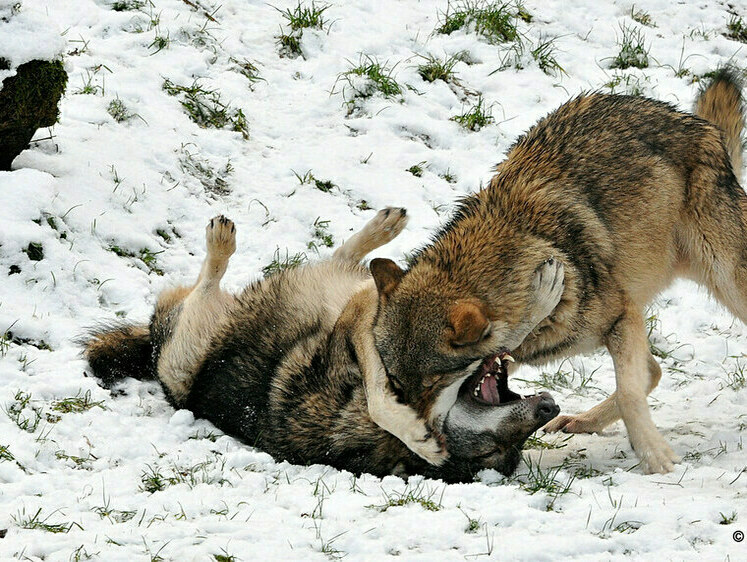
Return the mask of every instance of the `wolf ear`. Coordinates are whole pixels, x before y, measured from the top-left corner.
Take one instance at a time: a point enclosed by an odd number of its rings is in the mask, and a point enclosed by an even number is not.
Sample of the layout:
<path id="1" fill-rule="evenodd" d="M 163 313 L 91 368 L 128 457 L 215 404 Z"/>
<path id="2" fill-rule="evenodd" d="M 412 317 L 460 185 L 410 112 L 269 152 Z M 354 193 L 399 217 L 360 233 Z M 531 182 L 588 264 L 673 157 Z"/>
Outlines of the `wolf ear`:
<path id="1" fill-rule="evenodd" d="M 456 304 L 451 310 L 449 321 L 454 334 L 449 338 L 451 344 L 455 346 L 464 346 L 478 343 L 489 333 L 490 323 L 485 313 L 479 306 L 472 302 L 467 301 L 463 301 Z"/>
<path id="2" fill-rule="evenodd" d="M 387 297 L 395 290 L 400 283 L 404 275 L 404 271 L 392 260 L 383 258 L 374 258 L 370 264 L 370 270 L 373 277 L 380 297 Z"/>

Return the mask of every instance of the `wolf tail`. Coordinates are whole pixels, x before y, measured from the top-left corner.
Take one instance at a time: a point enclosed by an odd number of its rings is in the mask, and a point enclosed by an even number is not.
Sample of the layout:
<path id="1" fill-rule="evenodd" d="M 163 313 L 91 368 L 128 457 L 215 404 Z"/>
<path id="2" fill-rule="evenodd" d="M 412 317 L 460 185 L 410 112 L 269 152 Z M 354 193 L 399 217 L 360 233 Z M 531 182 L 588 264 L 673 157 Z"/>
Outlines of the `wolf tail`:
<path id="1" fill-rule="evenodd" d="M 125 378 L 132 377 L 141 380 L 151 379 L 155 378 L 152 362 L 153 349 L 149 327 L 144 325 L 120 323 L 93 328 L 81 342 L 84 346 L 84 356 L 88 361 L 94 375 L 100 379 L 106 388 Z"/>
<path id="2" fill-rule="evenodd" d="M 696 103 L 695 111 L 696 115 L 709 121 L 719 127 L 724 135 L 724 143 L 727 149 L 735 176 L 741 181 L 742 157 L 742 132 L 744 128 L 744 102 L 741 91 L 742 87 L 742 82 L 737 71 L 729 67 L 722 67 L 715 72 L 712 77 L 701 90 Z"/>

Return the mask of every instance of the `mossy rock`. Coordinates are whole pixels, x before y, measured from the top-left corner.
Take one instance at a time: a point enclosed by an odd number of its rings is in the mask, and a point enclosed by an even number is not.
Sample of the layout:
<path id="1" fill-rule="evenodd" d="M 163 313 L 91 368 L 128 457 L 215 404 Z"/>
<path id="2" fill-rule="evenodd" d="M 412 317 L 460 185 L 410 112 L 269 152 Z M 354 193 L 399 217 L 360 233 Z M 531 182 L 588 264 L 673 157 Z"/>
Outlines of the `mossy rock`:
<path id="1" fill-rule="evenodd" d="M 54 125 L 59 117 L 58 103 L 64 92 L 67 82 L 67 75 L 61 61 L 40 61 L 36 60 L 20 65 L 17 69 L 16 75 L 5 79 L 0 90 L 0 170 L 9 170 L 13 159 L 26 148 L 37 129 Z"/>

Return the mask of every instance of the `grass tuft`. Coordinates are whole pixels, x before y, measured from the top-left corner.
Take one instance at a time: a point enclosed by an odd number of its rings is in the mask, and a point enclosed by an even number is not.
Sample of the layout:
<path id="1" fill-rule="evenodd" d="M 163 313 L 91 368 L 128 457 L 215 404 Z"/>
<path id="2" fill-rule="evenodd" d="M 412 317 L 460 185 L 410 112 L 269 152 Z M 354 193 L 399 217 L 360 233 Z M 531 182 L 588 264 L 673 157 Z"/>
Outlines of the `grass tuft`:
<path id="1" fill-rule="evenodd" d="M 637 27 L 621 24 L 621 36 L 618 42 L 620 49 L 619 53 L 612 59 L 611 68 L 625 69 L 632 67 L 641 69 L 649 67 L 649 61 L 648 57 L 649 51 L 645 44 L 645 37 L 641 29 Z"/>
<path id="2" fill-rule="evenodd" d="M 477 99 L 477 103 L 468 109 L 463 113 L 459 115 L 451 117 L 450 120 L 455 121 L 463 127 L 471 131 L 478 131 L 485 126 L 494 122 L 492 114 L 492 105 L 486 107 L 481 94 Z"/>
<path id="3" fill-rule="evenodd" d="M 439 490 L 426 487 L 421 480 L 417 485 L 411 487 L 409 482 L 401 492 L 395 491 L 390 493 L 384 492 L 385 503 L 378 505 L 369 505 L 368 507 L 383 512 L 387 511 L 390 507 L 400 507 L 413 504 L 417 504 L 427 511 L 439 511 L 442 507 L 442 500 L 445 487 L 443 488 L 437 502 L 435 499 Z"/>
<path id="4" fill-rule="evenodd" d="M 181 466 L 173 463 L 166 467 L 160 467 L 148 464 L 141 474 L 141 483 L 140 490 L 150 493 L 163 490 L 170 486 L 181 484 L 185 484 L 191 489 L 200 484 L 217 485 L 231 484 L 223 476 L 225 461 L 219 458 L 219 453 L 213 453 L 213 456 L 208 458 L 204 461 L 191 466 Z"/>
<path id="5" fill-rule="evenodd" d="M 318 216 L 313 225 L 314 230 L 313 235 L 314 240 L 310 241 L 307 245 L 308 249 L 318 251 L 318 246 L 321 245 L 330 248 L 334 246 L 334 242 L 332 234 L 328 232 L 330 220 L 321 220 Z"/>
<path id="6" fill-rule="evenodd" d="M 374 57 L 362 54 L 356 67 L 352 62 L 350 69 L 338 75 L 335 84 L 335 88 L 338 82 L 343 81 L 342 94 L 350 114 L 358 108 L 361 100 L 365 100 L 379 94 L 388 99 L 399 97 L 402 93 L 402 88 L 393 76 L 394 67 L 390 68 L 386 63 L 381 63 Z"/>
<path id="7" fill-rule="evenodd" d="M 0 445 L 0 461 L 13 461 L 16 459 L 15 458 L 9 449 L 9 446 L 5 445 Z"/>
<path id="8" fill-rule="evenodd" d="M 422 56 L 424 62 L 417 66 L 417 71 L 423 80 L 433 83 L 437 80 L 441 80 L 448 83 L 458 83 L 453 69 L 456 64 L 461 61 L 460 55 L 456 55 L 440 59 L 430 55 L 428 56 Z"/>
<path id="9" fill-rule="evenodd" d="M 83 526 L 75 522 L 65 523 L 50 523 L 49 520 L 57 511 L 53 512 L 46 517 L 42 519 L 42 508 L 39 508 L 33 515 L 28 516 L 23 508 L 21 512 L 11 516 L 14 523 L 21 528 L 32 530 L 43 530 L 52 533 L 69 533 L 73 527 L 77 527 L 83 531 Z"/>
<path id="10" fill-rule="evenodd" d="M 55 401 L 51 405 L 52 410 L 63 413 L 81 413 L 89 410 L 95 407 L 105 410 L 104 401 L 92 401 L 91 396 L 91 391 L 87 390 L 83 396 L 76 395 L 76 396 Z"/>
<path id="11" fill-rule="evenodd" d="M 449 2 L 446 11 L 441 17 L 440 26 L 436 28 L 436 32 L 442 34 L 450 34 L 461 29 L 481 36 L 491 43 L 502 43 L 515 41 L 520 37 L 517 28 L 517 20 L 531 21 L 531 15 L 520 3 L 510 2 L 492 2 L 485 0 L 461 0 L 454 3 Z"/>
<path id="12" fill-rule="evenodd" d="M 617 71 L 611 77 L 609 81 L 604 84 L 604 87 L 609 89 L 611 94 L 622 94 L 634 96 L 642 96 L 646 95 L 646 90 L 650 83 L 649 77 L 645 75 L 640 76 L 636 74 L 624 73 Z"/>
<path id="13" fill-rule="evenodd" d="M 246 118 L 241 109 L 234 109 L 228 104 L 222 102 L 220 94 L 217 89 L 208 89 L 201 86 L 197 79 L 189 86 L 176 84 L 166 78 L 162 87 L 169 95 L 178 96 L 181 104 L 192 121 L 203 128 L 215 128 L 219 129 L 229 127 L 233 130 L 241 133 L 244 139 L 249 139 L 249 134 Z"/>
<path id="14" fill-rule="evenodd" d="M 520 487 L 531 495 L 540 492 L 545 492 L 550 497 L 546 506 L 546 511 L 552 511 L 557 500 L 562 496 L 570 492 L 572 484 L 575 479 L 575 475 L 571 475 L 565 480 L 558 479 L 559 473 L 565 468 L 562 466 L 550 467 L 544 470 L 540 467 L 541 455 L 535 464 L 529 456 L 523 459 L 527 467 L 528 473 L 516 477 Z"/>
<path id="15" fill-rule="evenodd" d="M 4 411 L 11 421 L 20 429 L 29 433 L 34 433 L 37 429 L 42 419 L 42 409 L 36 406 L 31 403 L 31 394 L 18 390 L 14 397 L 14 401 L 4 407 Z"/>
<path id="16" fill-rule="evenodd" d="M 295 7 L 285 9 L 275 8 L 286 21 L 287 31 L 281 27 L 281 33 L 276 37 L 281 56 L 287 56 L 293 58 L 302 55 L 301 42 L 303 30 L 307 28 L 314 29 L 324 30 L 328 22 L 324 17 L 324 13 L 331 5 L 324 5 L 319 7 L 312 1 L 310 6 L 304 5 L 300 0 Z"/>
<path id="17" fill-rule="evenodd" d="M 126 121 L 135 116 L 135 114 L 129 111 L 125 104 L 118 97 L 110 102 L 107 108 L 107 111 L 116 122 L 121 123 Z"/>
<path id="18" fill-rule="evenodd" d="M 284 258 L 281 254 L 279 248 L 276 248 L 273 259 L 269 264 L 262 268 L 262 270 L 264 277 L 268 277 L 277 273 L 300 266 L 307 262 L 308 258 L 305 253 L 300 252 L 292 255 L 289 255 L 288 249 L 286 248 Z"/>
<path id="19" fill-rule="evenodd" d="M 145 0 L 116 0 L 111 4 L 111 9 L 118 12 L 127 11 L 132 11 L 139 10 L 145 6 Z"/>
<path id="20" fill-rule="evenodd" d="M 733 511 L 730 515 L 726 515 L 722 513 L 719 513 L 721 517 L 719 524 L 724 525 L 729 525 L 733 523 L 737 520 L 737 512 Z"/>
<path id="21" fill-rule="evenodd" d="M 426 163 L 426 161 L 422 161 L 409 167 L 406 171 L 410 173 L 414 176 L 419 178 L 422 177 L 424 170 L 424 166 Z"/>
<path id="22" fill-rule="evenodd" d="M 540 69 L 546 74 L 552 76 L 556 76 L 566 73 L 562 66 L 558 63 L 556 58 L 557 48 L 555 44 L 556 38 L 540 37 L 539 41 L 536 46 L 530 50 L 531 57 L 537 62 Z"/>
<path id="23" fill-rule="evenodd" d="M 742 17 L 733 14 L 727 24 L 727 33 L 724 34 L 727 38 L 742 42 L 747 44 L 747 26 Z"/>

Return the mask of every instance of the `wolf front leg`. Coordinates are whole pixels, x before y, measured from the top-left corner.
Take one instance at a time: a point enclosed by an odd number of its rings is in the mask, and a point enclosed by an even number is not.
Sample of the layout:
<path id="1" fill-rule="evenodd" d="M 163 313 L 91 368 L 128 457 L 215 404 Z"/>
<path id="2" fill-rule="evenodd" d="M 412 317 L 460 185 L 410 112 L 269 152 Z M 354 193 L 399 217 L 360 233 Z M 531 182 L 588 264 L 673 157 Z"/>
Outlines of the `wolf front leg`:
<path id="1" fill-rule="evenodd" d="M 629 305 L 606 338 L 605 343 L 613 359 L 616 378 L 616 401 L 619 412 L 626 426 L 631 444 L 641 462 L 642 470 L 646 473 L 666 473 L 674 470 L 674 464 L 680 460 L 656 428 L 651 417 L 646 398 L 652 384 L 649 366 L 649 350 L 643 317 L 639 310 L 633 305 Z"/>
<path id="2" fill-rule="evenodd" d="M 370 341 L 365 347 L 366 352 L 358 357 L 363 376 L 369 415 L 376 424 L 402 441 L 409 449 L 432 465 L 441 466 L 449 456 L 444 443 L 427 425 L 414 409 L 398 401 L 397 397 L 388 387 L 385 369 L 377 352 L 371 335 Z"/>

